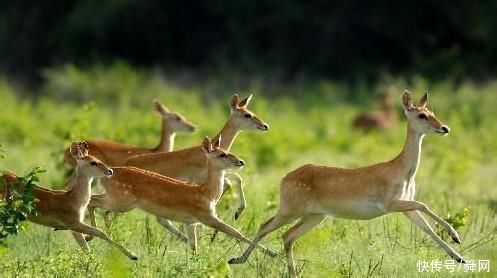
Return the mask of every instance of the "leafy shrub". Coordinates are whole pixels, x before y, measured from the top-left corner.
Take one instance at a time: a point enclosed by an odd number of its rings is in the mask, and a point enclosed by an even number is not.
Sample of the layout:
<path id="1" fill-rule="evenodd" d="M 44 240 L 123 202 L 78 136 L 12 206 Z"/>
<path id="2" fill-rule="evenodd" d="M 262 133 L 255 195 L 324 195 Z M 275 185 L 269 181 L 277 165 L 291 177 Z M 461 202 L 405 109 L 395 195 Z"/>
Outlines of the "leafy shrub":
<path id="1" fill-rule="evenodd" d="M 29 215 L 35 215 L 35 204 L 37 201 L 34 196 L 33 192 L 37 182 L 39 182 L 39 174 L 45 171 L 38 167 L 36 167 L 26 175 L 17 178 L 17 180 L 10 184 L 7 184 L 3 177 L 0 177 L 0 187 L 5 187 L 5 199 L 2 197 L 0 201 L 0 244 L 2 244 L 1 240 L 10 235 L 16 235 L 20 228 L 21 222 L 25 221 Z M 0 152 L 4 152 L 0 144 Z M 2 153 L 2 159 L 4 156 Z"/>

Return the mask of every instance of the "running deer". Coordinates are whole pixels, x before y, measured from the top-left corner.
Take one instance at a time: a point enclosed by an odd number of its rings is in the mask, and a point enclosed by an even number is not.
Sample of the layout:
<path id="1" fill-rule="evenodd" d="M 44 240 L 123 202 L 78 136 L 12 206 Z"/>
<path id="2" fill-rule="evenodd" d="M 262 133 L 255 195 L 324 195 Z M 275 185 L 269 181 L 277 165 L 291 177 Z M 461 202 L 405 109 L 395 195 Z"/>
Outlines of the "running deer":
<path id="1" fill-rule="evenodd" d="M 34 190 L 34 196 L 38 201 L 35 206 L 36 210 L 36 215 L 29 216 L 28 220 L 37 224 L 54 228 L 56 230 L 68 230 L 72 231 L 73 236 L 82 249 L 89 251 L 89 244 L 85 241 L 84 234 L 95 236 L 100 238 L 115 246 L 128 257 L 133 260 L 137 260 L 137 257 L 130 251 L 121 245 L 112 240 L 108 235 L 99 229 L 83 223 L 85 212 L 91 196 L 91 183 L 93 178 L 111 177 L 114 172 L 99 160 L 92 156 L 88 155 L 88 145 L 84 142 L 82 143 L 73 143 L 70 148 L 70 151 L 77 164 L 72 186 L 69 191 L 53 190 L 37 186 Z M 3 177 L 6 182 L 5 193 L 5 197 L 8 198 L 8 186 L 17 179 L 16 175 L 9 172 L 4 172 Z"/>
<path id="2" fill-rule="evenodd" d="M 397 112 L 395 109 L 391 99 L 391 90 L 389 89 L 382 93 L 378 97 L 378 101 L 381 105 L 382 111 L 374 112 L 364 112 L 360 114 L 354 119 L 353 124 L 353 128 L 360 129 L 366 131 L 370 131 L 375 129 L 380 130 L 384 130 L 390 128 L 396 124 L 397 120 Z"/>
<path id="3" fill-rule="evenodd" d="M 207 175 L 206 182 L 201 184 L 195 184 L 181 181 L 152 172 L 134 167 L 113 167 L 114 174 L 113 178 L 102 184 L 106 193 L 99 195 L 93 195 L 88 208 L 92 224 L 96 225 L 94 211 L 96 207 L 113 212 L 126 212 L 136 208 L 151 214 L 160 219 L 171 219 L 185 223 L 189 245 L 194 253 L 197 249 L 196 228 L 199 223 L 206 225 L 224 233 L 240 241 L 251 242 L 247 238 L 234 228 L 222 221 L 216 214 L 216 205 L 222 195 L 225 171 L 232 168 L 239 168 L 245 165 L 244 161 L 223 149 L 221 143 L 221 136 L 218 136 L 214 144 L 210 139 L 204 138 L 201 149 L 207 161 Z M 266 254 L 274 256 L 275 253 L 259 245 Z"/>
<path id="4" fill-rule="evenodd" d="M 132 157 L 126 162 L 126 166 L 131 166 L 155 172 L 165 176 L 195 183 L 205 183 L 208 177 L 207 159 L 200 146 L 196 146 L 189 148 L 167 153 L 157 153 L 140 155 Z M 236 137 L 241 131 L 246 130 L 268 131 L 269 126 L 254 113 L 247 108 L 253 96 L 251 95 L 241 101 L 236 93 L 232 98 L 230 103 L 231 115 L 218 135 L 213 140 L 222 137 L 221 148 L 229 151 Z M 229 172 L 225 174 L 227 178 L 235 180 L 239 197 L 239 206 L 235 214 L 235 220 L 239 217 L 246 206 L 246 202 L 243 189 L 243 180 L 238 174 Z M 187 239 L 168 219 L 159 219 L 159 221 L 164 227 L 184 241 Z M 108 218 L 105 223 L 109 225 Z M 228 180 L 224 183 L 227 184 Z"/>
<path id="5" fill-rule="evenodd" d="M 151 149 L 124 144 L 108 140 L 96 139 L 88 140 L 87 142 L 90 148 L 90 154 L 110 166 L 122 166 L 129 157 L 136 155 L 148 153 L 169 152 L 173 150 L 175 136 L 177 132 L 193 132 L 196 130 L 196 126 L 190 122 L 183 116 L 179 113 L 170 111 L 158 101 L 154 99 L 154 108 L 160 115 L 162 119 L 162 128 L 161 139 L 159 143 L 156 147 Z M 66 149 L 65 154 L 65 162 L 74 167 L 76 163 L 71 154 L 69 149 Z"/>
<path id="6" fill-rule="evenodd" d="M 266 235 L 282 226 L 298 220 L 296 224 L 286 231 L 283 237 L 284 248 L 286 253 L 289 272 L 291 276 L 296 276 L 293 255 L 293 247 L 296 240 L 323 221 L 327 215 L 343 218 L 354 219 L 370 219 L 394 212 L 402 212 L 414 223 L 430 236 L 453 258 L 459 262 L 464 263 L 464 259 L 437 235 L 421 213 L 426 214 L 448 231 L 454 242 L 460 243 L 460 239 L 455 229 L 448 223 L 436 214 L 424 203 L 414 200 L 415 190 L 415 183 L 414 179 L 420 162 L 421 148 L 422 141 L 425 134 L 434 134 L 445 135 L 449 134 L 449 127 L 445 125 L 426 107 L 428 99 L 427 93 L 422 97 L 418 105 L 414 106 L 409 92 L 405 91 L 402 99 L 407 122 L 407 137 L 405 145 L 400 154 L 392 160 L 357 169 L 348 169 L 320 166 L 311 164 L 305 165 L 289 173 L 282 179 L 280 189 L 280 206 L 275 215 L 261 225 L 251 244 L 242 256 L 231 259 L 228 263 L 235 264 L 244 263 L 251 253 L 255 245 Z"/>

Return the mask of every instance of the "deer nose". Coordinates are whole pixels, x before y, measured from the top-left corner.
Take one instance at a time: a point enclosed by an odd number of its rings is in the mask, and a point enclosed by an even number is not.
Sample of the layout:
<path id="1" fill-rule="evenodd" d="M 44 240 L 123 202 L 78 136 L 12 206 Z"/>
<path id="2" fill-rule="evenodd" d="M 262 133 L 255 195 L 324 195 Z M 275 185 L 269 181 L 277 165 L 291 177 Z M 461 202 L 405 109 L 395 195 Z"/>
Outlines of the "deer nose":
<path id="1" fill-rule="evenodd" d="M 245 164 L 246 163 L 242 160 L 241 160 L 238 162 L 239 166 L 244 166 Z"/>
<path id="2" fill-rule="evenodd" d="M 450 132 L 450 128 L 447 126 L 442 126 L 441 129 L 444 133 L 448 134 Z"/>
<path id="3" fill-rule="evenodd" d="M 113 175 L 113 170 L 112 169 L 108 169 L 110 170 L 106 171 L 106 175 L 110 177 Z"/>
<path id="4" fill-rule="evenodd" d="M 269 125 L 267 124 L 263 124 L 263 126 L 265 130 L 269 130 Z"/>

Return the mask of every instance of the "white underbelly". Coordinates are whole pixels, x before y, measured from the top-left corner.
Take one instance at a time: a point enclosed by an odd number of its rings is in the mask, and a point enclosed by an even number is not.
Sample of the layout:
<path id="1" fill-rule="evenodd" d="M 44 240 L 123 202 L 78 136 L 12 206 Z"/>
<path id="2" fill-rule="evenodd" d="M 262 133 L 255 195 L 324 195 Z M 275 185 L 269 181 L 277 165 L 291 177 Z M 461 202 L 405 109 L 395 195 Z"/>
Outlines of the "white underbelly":
<path id="1" fill-rule="evenodd" d="M 382 203 L 374 200 L 355 200 L 353 201 L 340 201 L 333 204 L 327 205 L 322 212 L 332 216 L 340 218 L 359 219 L 370 219 L 386 214 L 387 212 Z"/>

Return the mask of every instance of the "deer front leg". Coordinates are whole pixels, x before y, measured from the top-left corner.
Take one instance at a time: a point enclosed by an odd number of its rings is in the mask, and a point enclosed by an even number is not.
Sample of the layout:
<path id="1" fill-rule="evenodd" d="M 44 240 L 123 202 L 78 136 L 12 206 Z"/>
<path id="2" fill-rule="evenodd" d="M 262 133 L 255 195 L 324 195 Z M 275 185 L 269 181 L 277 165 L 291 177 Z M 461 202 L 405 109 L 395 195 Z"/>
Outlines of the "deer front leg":
<path id="1" fill-rule="evenodd" d="M 85 224 L 83 223 L 76 223 L 72 225 L 70 225 L 71 230 L 75 232 L 77 232 L 95 236 L 100 238 L 106 241 L 115 246 L 123 253 L 128 257 L 133 260 L 137 260 L 138 259 L 136 255 L 135 255 L 130 251 L 126 248 L 118 243 L 112 240 L 106 233 L 99 229 Z"/>
<path id="2" fill-rule="evenodd" d="M 197 252 L 197 236 L 196 231 L 197 223 L 193 223 L 195 224 L 187 224 L 186 228 L 188 241 L 189 245 L 192 250 L 193 254 L 196 254 Z"/>
<path id="3" fill-rule="evenodd" d="M 397 200 L 392 203 L 390 208 L 395 211 L 406 211 L 417 210 L 425 213 L 447 230 L 454 242 L 460 244 L 461 242 L 460 238 L 456 230 L 447 222 L 436 214 L 425 204 L 421 202 L 413 200 L 407 201 L 401 200 Z"/>
<path id="4" fill-rule="evenodd" d="M 446 243 L 437 235 L 429 224 L 419 212 L 420 211 L 407 211 L 405 213 L 407 217 L 435 240 L 447 254 L 460 263 L 466 263 L 462 256 L 460 255 Z"/>
<path id="5" fill-rule="evenodd" d="M 235 173 L 226 173 L 225 177 L 231 178 L 234 180 L 236 180 L 237 188 L 239 196 L 239 206 L 234 217 L 236 221 L 246 207 L 246 201 L 244 192 L 243 187 L 243 178 L 239 175 Z"/>
<path id="6" fill-rule="evenodd" d="M 87 242 L 87 240 L 83 234 L 81 233 L 76 232 L 72 231 L 72 234 L 76 241 L 80 246 L 83 250 L 88 251 L 90 250 L 89 246 Z"/>

